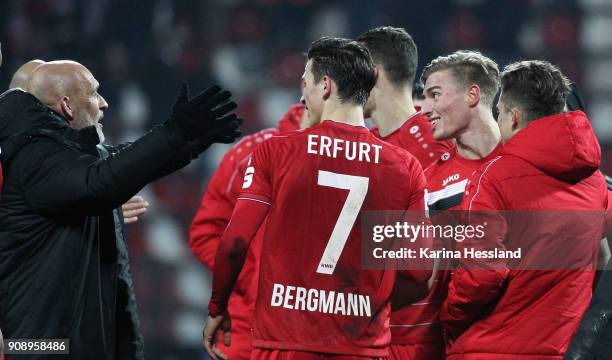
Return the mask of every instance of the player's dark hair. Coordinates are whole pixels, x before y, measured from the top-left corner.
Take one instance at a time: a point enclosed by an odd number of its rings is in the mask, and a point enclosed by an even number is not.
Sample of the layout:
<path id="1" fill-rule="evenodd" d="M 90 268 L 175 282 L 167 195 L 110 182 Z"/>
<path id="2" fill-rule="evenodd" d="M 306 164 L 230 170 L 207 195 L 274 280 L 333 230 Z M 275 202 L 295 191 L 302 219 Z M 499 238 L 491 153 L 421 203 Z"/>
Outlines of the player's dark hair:
<path id="1" fill-rule="evenodd" d="M 458 85 L 465 88 L 475 84 L 480 88 L 482 101 L 485 105 L 492 106 L 494 98 L 499 88 L 499 70 L 497 64 L 489 58 L 476 51 L 467 51 L 461 50 L 447 56 L 440 56 L 429 63 L 425 68 L 421 77 L 421 82 L 426 83 L 428 77 L 433 73 L 445 70 L 450 70 Z"/>
<path id="2" fill-rule="evenodd" d="M 411 85 L 414 81 L 418 63 L 418 52 L 417 47 L 411 35 L 402 28 L 387 26 L 371 29 L 359 36 L 357 40 L 362 43 L 368 48 L 375 63 L 382 65 L 391 83 L 397 86 Z"/>
<path id="3" fill-rule="evenodd" d="M 533 60 L 531 61 L 520 61 L 507 65 L 501 75 L 501 85 L 502 91 L 501 99 L 504 103 L 506 110 L 517 106 L 525 115 L 525 120 L 528 122 L 543 117 L 561 113 L 564 111 L 567 96 L 570 91 L 570 82 L 557 67 L 547 61 Z"/>
<path id="4" fill-rule="evenodd" d="M 424 89 L 424 85 L 420 81 L 414 83 L 412 89 L 412 96 L 413 100 L 424 100 L 425 98 Z"/>
<path id="5" fill-rule="evenodd" d="M 376 82 L 375 68 L 369 52 L 366 47 L 357 42 L 346 39 L 337 38 L 324 37 L 313 42 L 309 48 L 307 56 L 308 60 L 312 60 L 312 65 L 311 69 L 314 76 L 315 83 L 317 83 L 326 75 L 335 81 L 338 88 L 338 95 L 342 103 L 349 102 L 362 106 L 366 104 L 371 90 L 374 86 Z"/>

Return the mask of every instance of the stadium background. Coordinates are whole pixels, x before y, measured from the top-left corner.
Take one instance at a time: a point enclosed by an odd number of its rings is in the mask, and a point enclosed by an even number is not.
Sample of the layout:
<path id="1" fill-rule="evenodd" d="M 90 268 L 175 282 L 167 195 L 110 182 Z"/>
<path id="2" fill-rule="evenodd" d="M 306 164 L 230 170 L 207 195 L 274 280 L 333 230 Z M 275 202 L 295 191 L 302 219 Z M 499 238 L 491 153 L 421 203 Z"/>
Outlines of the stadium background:
<path id="1" fill-rule="evenodd" d="M 132 140 L 154 124 L 165 121 L 181 80 L 188 80 L 193 89 L 201 89 L 213 83 L 220 83 L 232 90 L 239 105 L 239 113 L 246 119 L 244 129 L 247 134 L 275 124 L 290 104 L 299 100 L 299 81 L 304 63 L 302 54 L 313 40 L 325 35 L 353 37 L 374 26 L 389 25 L 405 27 L 414 37 L 419 49 L 419 69 L 436 56 L 460 49 L 478 49 L 502 65 L 524 58 L 543 58 L 558 64 L 583 92 L 589 115 L 603 148 L 603 171 L 612 173 L 612 41 L 612 2 L 604 0 L 435 0 L 424 2 L 409 1 L 239 0 L 195 1 L 148 0 L 138 1 L 104 0 L 0 0 L 0 35 L 5 63 L 0 72 L 0 88 L 5 89 L 18 66 L 31 59 L 74 59 L 86 65 L 101 83 L 100 92 L 110 104 L 103 121 L 108 144 Z M 216 145 L 184 170 L 147 187 L 141 193 L 152 205 L 138 224 L 128 226 L 128 243 L 147 358 L 164 359 L 205 359 L 200 337 L 209 297 L 210 275 L 187 248 L 188 226 L 199 204 L 204 186 L 227 147 Z"/>

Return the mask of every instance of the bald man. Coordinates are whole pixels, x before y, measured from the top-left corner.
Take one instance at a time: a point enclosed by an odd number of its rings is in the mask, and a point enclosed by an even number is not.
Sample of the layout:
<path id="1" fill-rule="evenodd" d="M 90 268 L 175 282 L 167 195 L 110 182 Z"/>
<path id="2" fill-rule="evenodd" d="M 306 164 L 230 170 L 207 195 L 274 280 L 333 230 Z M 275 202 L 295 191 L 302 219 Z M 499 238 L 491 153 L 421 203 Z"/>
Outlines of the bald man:
<path id="1" fill-rule="evenodd" d="M 18 69 L 14 74 L 9 85 L 9 89 L 19 88 L 25 90 L 31 74 L 37 66 L 46 63 L 42 60 L 36 59 L 27 62 L 20 67 Z"/>
<path id="2" fill-rule="evenodd" d="M 20 67 L 18 69 L 13 75 L 11 82 L 10 81 L 9 89 L 15 89 L 17 88 L 26 90 L 30 78 L 33 71 L 40 65 L 45 64 L 45 61 L 39 59 L 35 59 L 27 62 Z M 146 212 L 149 203 L 139 196 L 135 196 L 122 205 L 122 217 L 126 225 L 138 221 L 138 217 Z M 91 124 L 86 121 L 83 123 L 78 123 L 74 122 L 70 123 L 70 126 L 78 130 Z M 101 144 L 104 140 L 104 137 L 101 124 L 99 124 L 99 130 L 98 134 Z M 62 62 L 52 62 L 51 64 L 58 64 L 62 64 Z"/>
<path id="3" fill-rule="evenodd" d="M 53 61 L 39 65 L 32 71 L 26 90 L 48 107 L 64 117 L 72 128 L 79 130 L 92 125 L 96 129 L 100 144 L 104 142 L 101 120 L 103 116 L 103 111 L 108 107 L 108 103 L 98 92 L 99 83 L 87 68 L 75 61 Z"/>
<path id="4" fill-rule="evenodd" d="M 146 184 L 183 167 L 214 142 L 232 142 L 238 135 L 239 119 L 231 112 L 236 106 L 229 98 L 231 94 L 217 86 L 191 98 L 187 86 L 183 86 L 167 121 L 120 151 L 101 159 L 96 146 L 102 137 L 100 121 L 108 104 L 97 91 L 98 81 L 83 65 L 72 62 L 51 62 L 37 67 L 32 73 L 26 92 L 11 89 L 0 97 L 0 136 L 5 174 L 3 193 L 0 199 L 0 311 L 4 336 L 13 339 L 70 339 L 70 352 L 65 359 L 141 359 L 143 355 L 129 318 L 129 303 L 121 277 L 113 210 L 139 191 Z M 46 355 L 20 355 L 19 359 L 44 359 Z"/>

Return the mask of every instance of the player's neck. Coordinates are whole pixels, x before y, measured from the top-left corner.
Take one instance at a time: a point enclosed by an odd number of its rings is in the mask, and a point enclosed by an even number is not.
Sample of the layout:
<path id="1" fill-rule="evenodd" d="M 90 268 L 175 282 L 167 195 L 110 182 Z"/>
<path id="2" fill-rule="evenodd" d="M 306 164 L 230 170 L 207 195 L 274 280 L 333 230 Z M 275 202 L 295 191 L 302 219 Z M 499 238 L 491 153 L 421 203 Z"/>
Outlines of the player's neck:
<path id="1" fill-rule="evenodd" d="M 382 138 L 392 133 L 401 127 L 405 123 L 407 119 L 414 115 L 416 112 L 413 102 L 411 92 L 406 89 L 392 91 L 380 94 L 388 96 L 379 96 L 376 100 L 376 109 L 372 111 L 371 118 L 378 128 L 379 133 Z"/>
<path id="2" fill-rule="evenodd" d="M 464 158 L 469 159 L 476 160 L 484 158 L 489 155 L 499 144 L 501 137 L 499 128 L 493 117 L 491 111 L 487 109 L 479 109 L 477 115 L 471 119 L 468 127 L 456 139 L 458 154 Z"/>
<path id="3" fill-rule="evenodd" d="M 364 126 L 365 128 L 365 123 L 363 113 L 363 107 L 361 106 L 348 103 L 344 104 L 337 102 L 332 103 L 330 102 L 324 107 L 322 114 L 322 120 L 331 120 L 342 123 L 354 126 Z"/>

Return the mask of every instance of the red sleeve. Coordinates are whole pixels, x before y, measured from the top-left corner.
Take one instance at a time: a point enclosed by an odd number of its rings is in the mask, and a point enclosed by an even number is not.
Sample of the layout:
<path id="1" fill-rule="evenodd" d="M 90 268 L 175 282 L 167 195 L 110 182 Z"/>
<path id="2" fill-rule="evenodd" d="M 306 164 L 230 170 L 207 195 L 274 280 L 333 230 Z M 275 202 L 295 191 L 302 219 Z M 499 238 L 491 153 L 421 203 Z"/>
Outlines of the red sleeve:
<path id="1" fill-rule="evenodd" d="M 235 283 L 243 266 L 250 243 L 268 213 L 269 206 L 258 201 L 242 200 L 236 204 L 235 210 L 232 215 L 232 219 L 221 239 L 215 259 L 215 265 L 213 271 L 213 285 L 211 299 L 208 307 L 209 315 L 214 316 L 218 315 L 226 311 L 228 302 Z"/>
<path id="2" fill-rule="evenodd" d="M 214 260 L 218 245 L 222 235 L 228 224 L 242 185 L 247 159 L 241 159 L 235 161 L 233 152 L 228 152 L 221 162 L 217 170 L 209 182 L 200 206 L 191 224 L 189 235 L 189 244 L 192 251 L 211 271 L 214 266 Z"/>
<path id="3" fill-rule="evenodd" d="M 257 147 L 249 161 L 246 168 L 242 188 L 239 199 L 248 199 L 265 203 L 270 205 L 272 200 L 272 182 L 271 173 L 269 166 L 274 163 L 271 159 L 273 152 L 271 148 L 274 143 L 273 138 L 261 144 Z"/>
<path id="4" fill-rule="evenodd" d="M 443 304 L 440 316 L 447 335 L 450 339 L 455 339 L 476 320 L 483 310 L 498 298 L 509 273 L 504 259 L 470 259 L 460 258 L 449 285 L 447 298 Z M 461 223 L 475 225 L 487 223 L 483 238 L 472 237 L 467 238 L 462 242 L 456 242 L 457 250 L 462 251 L 468 247 L 486 251 L 496 249 L 505 250 L 504 241 L 507 230 L 507 224 L 504 217 L 498 210 L 504 209 L 503 198 L 499 190 L 499 183 L 486 174 L 486 172 L 476 172 L 472 177 L 466 190 L 462 208 L 469 211 L 458 216 L 464 217 Z"/>
<path id="5" fill-rule="evenodd" d="M 425 190 L 427 182 L 424 172 L 422 167 L 418 161 L 413 161 L 410 172 L 412 180 L 411 183 L 411 189 L 412 189 L 409 206 L 408 210 L 417 211 L 425 211 Z"/>
<path id="6" fill-rule="evenodd" d="M 409 221 L 419 223 L 423 222 L 427 223 L 429 222 L 425 215 L 425 196 L 426 180 L 420 163 L 416 159 L 407 161 L 409 178 L 411 179 L 410 184 L 410 192 L 408 208 L 408 213 Z M 432 273 L 434 263 L 432 259 L 418 259 L 421 263 L 417 265 L 413 263 L 417 260 L 411 259 L 412 264 L 407 265 L 411 270 L 402 270 L 397 273 L 403 277 L 411 279 L 419 283 L 426 282 L 430 277 Z M 417 243 L 413 244 L 419 252 L 418 248 L 424 247 L 428 248 L 432 246 L 432 238 L 419 238 Z M 418 269 L 429 269 L 427 270 L 416 270 Z"/>
<path id="7" fill-rule="evenodd" d="M 249 245 L 267 214 L 271 199 L 271 174 L 268 164 L 273 162 L 268 156 L 269 141 L 259 146 L 252 156 L 244 176 L 243 190 L 239 197 L 230 222 L 221 240 L 215 259 L 215 265 L 213 271 L 213 288 L 209 308 L 209 315 L 214 316 L 224 312 L 227 308 L 227 304 L 234 285 L 243 266 Z"/>

